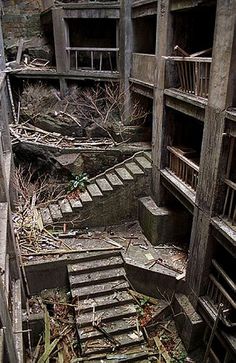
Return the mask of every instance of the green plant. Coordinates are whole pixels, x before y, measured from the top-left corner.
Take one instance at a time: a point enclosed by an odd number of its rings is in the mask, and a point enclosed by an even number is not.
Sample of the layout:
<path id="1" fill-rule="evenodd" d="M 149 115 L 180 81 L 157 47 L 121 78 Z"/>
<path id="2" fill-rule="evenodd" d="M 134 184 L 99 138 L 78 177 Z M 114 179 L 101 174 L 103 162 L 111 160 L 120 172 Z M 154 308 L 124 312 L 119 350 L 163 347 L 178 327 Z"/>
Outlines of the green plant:
<path id="1" fill-rule="evenodd" d="M 175 354 L 172 358 L 171 363 L 185 363 L 186 358 L 187 356 L 186 352 L 182 352 L 184 351 L 180 352 L 179 354 Z"/>
<path id="2" fill-rule="evenodd" d="M 68 189 L 69 192 L 72 192 L 79 189 L 80 191 L 84 191 L 86 187 L 89 183 L 89 179 L 87 174 L 86 173 L 82 173 L 78 175 L 74 174 L 72 174 L 72 178 L 69 182 Z"/>

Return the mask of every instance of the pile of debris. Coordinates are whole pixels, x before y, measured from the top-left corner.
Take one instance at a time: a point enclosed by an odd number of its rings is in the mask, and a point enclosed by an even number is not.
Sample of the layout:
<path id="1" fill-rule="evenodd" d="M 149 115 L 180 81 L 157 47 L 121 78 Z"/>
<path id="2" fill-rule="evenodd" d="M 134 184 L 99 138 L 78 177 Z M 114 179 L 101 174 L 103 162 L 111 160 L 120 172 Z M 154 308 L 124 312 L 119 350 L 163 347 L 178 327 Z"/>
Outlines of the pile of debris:
<path id="1" fill-rule="evenodd" d="M 20 95 L 18 105 L 18 118 L 21 123 L 26 121 L 49 132 L 57 132 L 63 135 L 92 138 L 109 138 L 115 143 L 129 141 L 127 134 L 133 128 L 137 128 L 143 125 L 148 113 L 144 110 L 139 101 L 134 102 L 129 116 L 128 125 L 124 112 L 124 103 L 126 99 L 125 94 L 121 92 L 119 85 L 110 82 L 94 87 L 71 87 L 66 96 L 62 99 L 57 89 L 38 83 L 35 85 L 29 84 Z"/>

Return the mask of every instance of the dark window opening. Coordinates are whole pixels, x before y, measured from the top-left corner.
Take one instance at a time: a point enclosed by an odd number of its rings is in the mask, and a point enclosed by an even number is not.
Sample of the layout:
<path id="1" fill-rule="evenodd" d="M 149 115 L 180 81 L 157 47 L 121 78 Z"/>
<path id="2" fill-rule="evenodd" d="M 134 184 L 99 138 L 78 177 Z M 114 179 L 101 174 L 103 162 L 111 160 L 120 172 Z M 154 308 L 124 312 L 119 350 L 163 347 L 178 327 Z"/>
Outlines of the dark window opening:
<path id="1" fill-rule="evenodd" d="M 139 53 L 150 54 L 155 54 L 156 42 L 156 16 L 154 15 L 152 16 L 145 16 L 147 17 L 133 19 L 133 23 L 134 43 L 134 47 L 133 52 Z"/>

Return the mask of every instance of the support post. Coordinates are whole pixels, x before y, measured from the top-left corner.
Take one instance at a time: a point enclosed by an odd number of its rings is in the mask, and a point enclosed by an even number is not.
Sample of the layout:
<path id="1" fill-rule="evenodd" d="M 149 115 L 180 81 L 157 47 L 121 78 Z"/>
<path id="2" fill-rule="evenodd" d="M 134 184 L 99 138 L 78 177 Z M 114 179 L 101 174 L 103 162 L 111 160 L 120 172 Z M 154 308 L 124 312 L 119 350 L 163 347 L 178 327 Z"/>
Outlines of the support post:
<path id="1" fill-rule="evenodd" d="M 204 294 L 207 282 L 208 271 L 210 267 L 212 250 L 211 245 L 210 227 L 211 217 L 214 213 L 214 208 L 218 195 L 219 181 L 222 176 L 222 171 L 221 167 L 223 136 L 225 124 L 225 109 L 229 106 L 232 101 L 228 91 L 231 74 L 233 70 L 232 63 L 233 48 L 235 36 L 235 24 L 236 2 L 232 0 L 227 1 L 227 6 L 224 0 L 218 0 L 217 5 L 214 41 L 208 103 L 206 109 L 199 175 L 198 187 L 196 197 L 196 203 L 198 210 L 194 216 L 190 247 L 189 262 L 188 262 L 186 279 L 192 293 L 192 304 L 197 305 L 197 299 L 200 295 Z"/>

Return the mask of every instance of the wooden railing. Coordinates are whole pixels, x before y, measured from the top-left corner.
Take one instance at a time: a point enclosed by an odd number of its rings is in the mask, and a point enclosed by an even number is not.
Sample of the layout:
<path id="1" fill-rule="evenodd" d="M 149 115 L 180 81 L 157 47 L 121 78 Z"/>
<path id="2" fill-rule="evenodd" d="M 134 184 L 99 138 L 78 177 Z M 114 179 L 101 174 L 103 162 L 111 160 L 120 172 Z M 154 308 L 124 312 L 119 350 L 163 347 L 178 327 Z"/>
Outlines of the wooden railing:
<path id="1" fill-rule="evenodd" d="M 98 71 L 103 72 L 101 71 L 112 72 L 117 71 L 118 67 L 118 63 L 119 49 L 117 48 L 96 48 L 74 47 L 67 47 L 66 49 L 68 56 L 68 66 L 69 70 L 83 70 Z"/>
<path id="2" fill-rule="evenodd" d="M 165 57 L 165 59 L 174 61 L 177 66 L 178 75 L 180 83 L 180 90 L 187 93 L 206 98 L 208 97 L 209 81 L 210 77 L 210 73 L 212 58 L 206 57 L 176 57 Z"/>
<path id="3" fill-rule="evenodd" d="M 236 183 L 233 182 L 227 179 L 224 180 L 226 181 L 224 181 L 227 187 L 226 195 L 224 203 L 222 217 L 225 219 L 234 226 L 235 224 L 236 226 Z"/>
<path id="4" fill-rule="evenodd" d="M 226 273 L 216 260 L 212 260 L 213 272 L 209 276 L 209 281 L 207 291 L 207 295 L 216 311 L 217 311 L 219 304 L 223 304 L 223 309 L 225 314 L 222 318 L 223 322 L 229 327 L 236 326 L 235 316 L 236 306 L 235 298 L 236 290 L 236 285 L 234 282 Z"/>
<path id="5" fill-rule="evenodd" d="M 198 181 L 199 167 L 199 166 L 190 160 L 186 157 L 180 154 L 175 147 L 172 147 L 168 146 L 167 148 L 169 151 L 169 168 L 171 172 L 172 172 L 187 185 L 191 187 L 195 192 L 196 190 Z"/>

